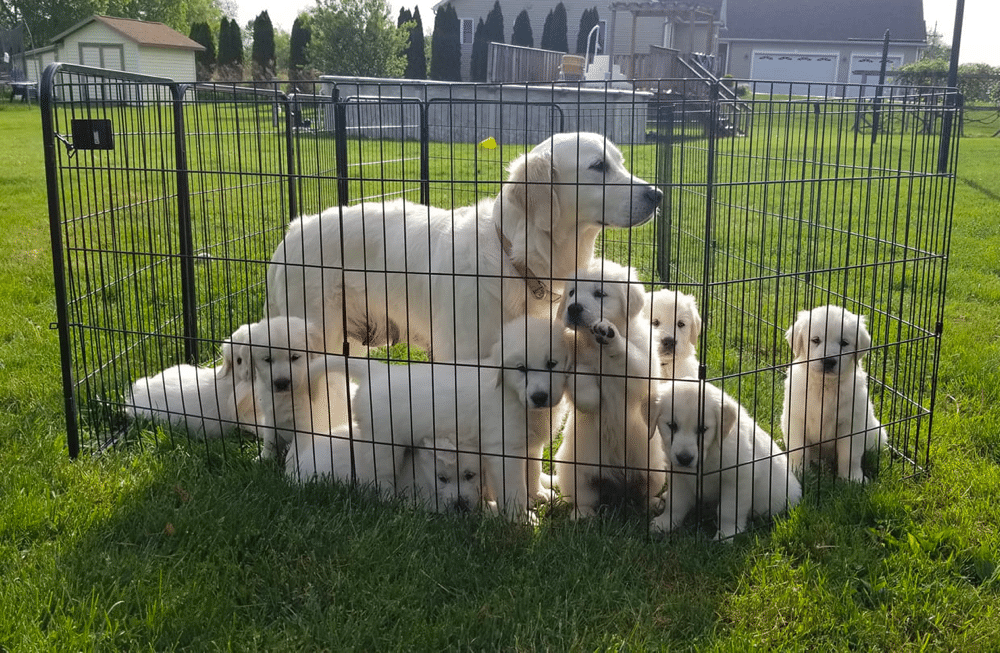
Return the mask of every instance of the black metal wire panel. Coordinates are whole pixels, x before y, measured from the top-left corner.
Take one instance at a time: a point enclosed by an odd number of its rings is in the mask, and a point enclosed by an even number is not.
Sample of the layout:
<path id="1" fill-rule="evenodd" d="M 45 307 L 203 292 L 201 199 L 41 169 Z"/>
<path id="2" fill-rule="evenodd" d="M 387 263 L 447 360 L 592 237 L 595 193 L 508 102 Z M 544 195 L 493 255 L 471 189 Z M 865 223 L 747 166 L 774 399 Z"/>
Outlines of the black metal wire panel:
<path id="1" fill-rule="evenodd" d="M 593 131 L 608 135 L 622 150 L 627 168 L 665 193 L 655 220 L 635 229 L 607 229 L 598 240 L 595 255 L 633 267 L 648 289 L 669 288 L 695 295 L 705 324 L 697 347 L 705 378 L 737 399 L 766 431 L 779 438 L 782 385 L 791 356 L 784 335 L 800 310 L 833 303 L 867 317 L 874 344 L 866 360 L 872 398 L 892 441 L 890 463 L 913 475 L 929 468 L 929 445 L 946 275 L 957 143 L 941 141 L 942 121 L 956 110 L 946 89 L 884 87 L 876 98 L 869 88 L 738 81 L 749 93 L 735 99 L 698 80 L 654 80 L 641 93 L 598 85 L 429 85 L 330 80 L 313 94 L 286 94 L 280 84 L 182 84 L 68 66 L 52 71 L 43 94 L 53 235 L 56 281 L 65 287 L 64 348 L 70 431 L 85 451 L 98 450 L 122 439 L 187 441 L 184 429 L 144 429 L 125 418 L 124 403 L 131 382 L 179 363 L 217 365 L 220 343 L 239 327 L 264 317 L 267 268 L 292 218 L 368 201 L 376 208 L 399 198 L 452 210 L 498 196 L 511 161 L 558 132 Z M 114 149 L 80 149 L 74 144 L 73 127 L 110 120 Z M 202 445 L 224 455 L 253 455 L 255 441 L 233 436 Z M 394 348 L 388 356 L 424 358 L 416 349 Z M 413 268 L 411 278 L 449 274 Z M 340 353 L 340 343 L 327 343 L 325 349 Z M 452 274 L 457 294 L 462 275 Z"/>

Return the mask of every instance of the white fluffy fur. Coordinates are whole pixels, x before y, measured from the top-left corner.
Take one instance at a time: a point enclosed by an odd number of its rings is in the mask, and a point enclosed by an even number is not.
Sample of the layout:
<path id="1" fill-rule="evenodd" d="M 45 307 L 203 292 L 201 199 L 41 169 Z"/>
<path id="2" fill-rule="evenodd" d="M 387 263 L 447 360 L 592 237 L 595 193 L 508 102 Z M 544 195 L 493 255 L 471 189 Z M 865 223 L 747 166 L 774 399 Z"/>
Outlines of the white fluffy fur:
<path id="1" fill-rule="evenodd" d="M 321 400 L 328 394 L 326 384 L 311 377 L 310 362 L 321 356 L 319 348 L 321 341 L 317 328 L 298 317 L 279 317 L 260 321 L 251 326 L 249 336 L 253 376 L 253 385 L 261 420 L 259 431 L 263 440 L 263 458 L 274 458 L 280 456 L 284 446 L 293 442 L 298 432 L 327 433 L 330 429 L 329 416 L 320 401 L 315 407 L 313 399 Z"/>
<path id="2" fill-rule="evenodd" d="M 649 320 L 642 316 L 644 290 L 631 270 L 610 261 L 597 260 L 590 268 L 578 270 L 575 281 L 568 283 L 560 310 L 566 324 L 576 332 L 569 337 L 575 349 L 576 376 L 569 381 L 569 394 L 573 404 L 564 431 L 563 441 L 555 457 L 556 481 L 562 494 L 574 507 L 574 518 L 593 515 L 602 502 L 602 493 L 610 491 L 624 495 L 641 494 L 648 502 L 659 492 L 665 479 L 663 456 L 660 441 L 649 438 L 652 418 L 651 392 L 657 372 L 650 354 Z"/>
<path id="3" fill-rule="evenodd" d="M 222 361 L 218 367 L 204 368 L 184 364 L 171 367 L 153 376 L 139 379 L 132 385 L 125 406 L 128 415 L 187 428 L 189 432 L 207 437 L 219 437 L 229 430 L 238 427 L 252 431 L 256 429 L 258 418 L 253 393 L 248 341 L 250 325 L 242 325 L 221 345 Z"/>
<path id="4" fill-rule="evenodd" d="M 653 328 L 651 344 L 653 349 L 652 356 L 659 359 L 660 364 L 658 377 L 665 379 L 697 378 L 699 363 L 697 359 L 697 342 L 701 331 L 702 323 L 695 296 L 674 290 L 664 289 L 647 293 L 645 310 L 650 319 Z"/>
<path id="5" fill-rule="evenodd" d="M 485 360 L 456 364 L 438 363 L 412 363 L 408 365 L 389 365 L 368 359 L 350 358 L 350 373 L 360 385 L 352 403 L 362 439 L 373 442 L 374 455 L 380 466 L 376 473 L 380 486 L 392 482 L 403 467 L 407 453 L 418 442 L 430 436 L 452 439 L 463 450 L 481 451 L 488 492 L 506 514 L 518 519 L 526 518 L 530 500 L 541 492 L 539 481 L 541 452 L 551 434 L 550 409 L 562 399 L 571 362 L 562 327 L 540 318 L 519 317 L 503 324 L 502 337 Z M 327 356 L 326 362 L 342 366 L 343 357 Z"/>
<path id="6" fill-rule="evenodd" d="M 619 148 L 599 134 L 577 133 L 555 135 L 510 162 L 508 179 L 496 198 L 453 210 L 424 206 L 399 200 L 333 208 L 295 220 L 273 255 L 267 274 L 268 316 L 293 315 L 323 324 L 326 351 L 340 353 L 345 338 L 354 345 L 377 345 L 403 340 L 427 349 L 435 360 L 478 360 L 488 356 L 499 335 L 494 326 L 509 318 L 527 313 L 548 317 L 554 294 L 535 299 L 511 261 L 525 265 L 554 293 L 562 292 L 562 280 L 591 261 L 596 238 L 604 227 L 630 228 L 649 221 L 663 197 L 661 192 L 627 171 Z M 511 243 L 511 257 L 504 254 L 497 232 L 498 225 Z M 333 389 L 345 384 L 331 382 Z"/>
<path id="7" fill-rule="evenodd" d="M 717 387 L 691 380 L 664 382 L 660 387 L 658 428 L 671 472 L 668 490 L 663 495 L 665 510 L 651 522 L 653 532 L 668 532 L 678 527 L 700 498 L 703 504 L 718 504 L 718 539 L 727 539 L 745 530 L 749 516 L 775 515 L 797 504 L 802 494 L 800 482 L 789 470 L 787 455 L 735 400 Z"/>
<path id="8" fill-rule="evenodd" d="M 887 435 L 874 413 L 874 407 L 869 397 L 867 375 L 860 363 L 872 344 L 865 318 L 836 305 L 827 305 L 799 312 L 795 321 L 786 333 L 794 357 L 786 378 L 781 423 L 794 470 L 800 471 L 811 462 L 821 457 L 834 458 L 839 477 L 864 483 L 861 461 L 864 451 L 884 447 L 887 443 Z"/>

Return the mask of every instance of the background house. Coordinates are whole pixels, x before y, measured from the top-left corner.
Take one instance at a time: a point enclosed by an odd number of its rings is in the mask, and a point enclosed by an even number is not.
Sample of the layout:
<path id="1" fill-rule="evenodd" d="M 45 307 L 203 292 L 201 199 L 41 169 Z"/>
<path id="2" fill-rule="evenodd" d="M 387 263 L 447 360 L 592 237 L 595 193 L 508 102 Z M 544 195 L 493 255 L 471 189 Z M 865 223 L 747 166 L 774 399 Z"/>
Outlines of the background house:
<path id="1" fill-rule="evenodd" d="M 203 51 L 205 47 L 162 23 L 94 15 L 56 36 L 51 44 L 25 53 L 28 79 L 38 81 L 45 66 L 56 61 L 79 64 L 169 78 L 177 81 L 192 81 L 196 80 L 195 63 L 195 51 Z"/>

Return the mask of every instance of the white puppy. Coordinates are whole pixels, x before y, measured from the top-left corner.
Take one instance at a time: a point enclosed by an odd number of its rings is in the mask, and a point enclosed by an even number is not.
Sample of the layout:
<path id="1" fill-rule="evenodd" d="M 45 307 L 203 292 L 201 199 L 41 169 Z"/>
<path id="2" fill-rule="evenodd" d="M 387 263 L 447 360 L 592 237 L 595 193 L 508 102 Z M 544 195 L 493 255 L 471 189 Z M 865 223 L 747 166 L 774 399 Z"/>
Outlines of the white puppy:
<path id="1" fill-rule="evenodd" d="M 326 351 L 339 353 L 346 340 L 355 348 L 404 341 L 422 347 L 438 361 L 486 359 L 499 335 L 494 325 L 524 313 L 547 317 L 568 276 L 591 261 L 596 240 L 603 228 L 633 228 L 650 220 L 662 200 L 662 192 L 627 171 L 620 149 L 598 133 L 567 133 L 551 137 L 509 163 L 509 176 L 498 195 L 473 206 L 447 209 L 425 206 L 399 200 L 328 208 L 321 213 L 295 219 L 273 255 L 267 274 L 267 315 L 294 315 L 323 324 Z M 343 389 L 344 383 L 331 382 L 331 387 Z"/>
<path id="2" fill-rule="evenodd" d="M 651 344 L 654 350 L 652 356 L 660 361 L 659 377 L 665 379 L 698 378 L 697 341 L 700 334 L 702 323 L 695 296 L 675 290 L 662 289 L 658 291 L 646 293 L 646 312 L 650 319 L 653 330 Z"/>
<path id="3" fill-rule="evenodd" d="M 775 515 L 797 504 L 802 494 L 800 482 L 789 470 L 787 455 L 734 399 L 715 386 L 692 380 L 664 382 L 660 387 L 658 428 L 671 472 L 668 490 L 664 494 L 665 511 L 651 522 L 653 532 L 667 532 L 676 529 L 696 504 L 718 505 L 718 539 L 727 539 L 745 530 L 749 517 Z"/>
<path id="4" fill-rule="evenodd" d="M 216 368 L 205 368 L 184 364 L 171 367 L 153 376 L 139 379 L 132 386 L 126 400 L 125 410 L 128 415 L 185 427 L 189 432 L 207 437 L 219 437 L 229 430 L 238 427 L 250 431 L 255 431 L 258 419 L 253 393 L 248 341 L 250 325 L 242 325 L 221 345 L 222 361 Z"/>
<path id="5" fill-rule="evenodd" d="M 504 323 L 501 337 L 488 358 L 481 363 L 412 363 L 408 365 L 389 365 L 374 360 L 351 358 L 349 363 L 351 376 L 357 378 L 359 387 L 352 403 L 362 439 L 374 442 L 375 458 L 381 463 L 377 473 L 380 485 L 391 483 L 405 462 L 405 456 L 416 443 L 429 436 L 453 439 L 462 450 L 482 451 L 489 495 L 509 517 L 526 518 L 531 499 L 539 495 L 540 455 L 551 434 L 550 410 L 562 399 L 571 362 L 562 327 L 543 319 L 520 317 Z M 342 365 L 342 357 L 328 356 L 325 362 Z"/>
<path id="6" fill-rule="evenodd" d="M 330 419 L 325 410 L 313 405 L 313 398 L 320 399 L 327 395 L 327 386 L 322 380 L 311 377 L 310 362 L 321 356 L 319 348 L 321 339 L 316 328 L 298 317 L 280 317 L 263 320 L 251 326 L 248 339 L 251 352 L 254 391 L 261 416 L 260 433 L 263 440 L 263 458 L 273 458 L 280 456 L 282 447 L 293 442 L 297 432 L 325 433 L 330 431 Z"/>
<path id="7" fill-rule="evenodd" d="M 871 345 L 871 337 L 867 330 L 865 317 L 856 315 L 839 306 L 827 305 L 799 312 L 793 326 L 785 334 L 795 356 L 786 376 L 781 425 L 794 469 L 801 472 L 808 463 L 821 457 L 834 458 L 840 478 L 864 483 L 861 461 L 864 451 L 886 446 L 888 437 L 876 416 L 868 392 L 868 379 L 861 362 Z"/>
<path id="8" fill-rule="evenodd" d="M 566 324 L 576 331 L 569 337 L 575 349 L 576 376 L 569 381 L 569 394 L 573 404 L 555 460 L 556 481 L 563 496 L 574 505 L 574 517 L 590 516 L 604 503 L 617 503 L 623 498 L 631 504 L 650 502 L 660 490 L 665 479 L 663 455 L 660 441 L 649 438 L 655 409 L 651 404 L 651 388 L 655 388 L 657 371 L 650 354 L 650 330 L 648 318 L 642 317 L 644 290 L 631 270 L 610 261 L 598 260 L 589 268 L 578 271 L 576 279 L 568 284 L 560 310 Z"/>

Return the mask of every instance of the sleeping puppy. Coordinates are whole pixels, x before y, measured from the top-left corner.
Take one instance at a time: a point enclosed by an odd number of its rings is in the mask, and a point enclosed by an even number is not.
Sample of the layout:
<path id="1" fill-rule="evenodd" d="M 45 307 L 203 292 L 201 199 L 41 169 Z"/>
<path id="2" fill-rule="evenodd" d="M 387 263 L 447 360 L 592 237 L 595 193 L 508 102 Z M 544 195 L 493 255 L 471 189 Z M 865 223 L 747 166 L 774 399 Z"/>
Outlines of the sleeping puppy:
<path id="1" fill-rule="evenodd" d="M 463 450 L 481 451 L 488 493 L 506 515 L 519 520 L 527 518 L 531 502 L 542 491 L 539 483 L 541 451 L 551 436 L 550 411 L 562 398 L 571 364 L 570 352 L 565 343 L 563 327 L 541 318 L 517 317 L 503 324 L 501 337 L 488 358 L 480 362 L 387 364 L 370 359 L 348 358 L 348 370 L 359 386 L 352 403 L 362 439 L 371 442 L 376 460 L 380 463 L 377 473 L 379 485 L 392 483 L 411 449 L 426 437 L 450 438 Z M 344 358 L 330 354 L 321 362 L 328 370 L 344 364 Z"/>
<path id="2" fill-rule="evenodd" d="M 749 516 L 776 515 L 797 504 L 802 494 L 800 482 L 789 470 L 787 455 L 734 399 L 715 386 L 692 380 L 679 380 L 664 383 L 660 386 L 658 428 L 671 473 L 668 490 L 663 494 L 664 512 L 652 520 L 652 532 L 663 533 L 675 530 L 698 502 L 709 505 L 718 504 L 718 529 L 716 538 L 726 540 L 745 530 Z"/>
<path id="3" fill-rule="evenodd" d="M 660 363 L 658 376 L 663 379 L 698 378 L 699 363 L 696 355 L 697 343 L 702 324 L 695 297 L 675 290 L 663 289 L 658 291 L 646 293 L 646 303 L 645 312 L 649 317 L 653 328 L 651 344 L 654 350 L 653 357 L 658 357 Z"/>
<path id="4" fill-rule="evenodd" d="M 263 440 L 262 457 L 277 458 L 283 455 L 283 448 L 294 441 L 297 432 L 325 433 L 330 431 L 330 417 L 327 411 L 313 405 L 313 399 L 321 400 L 327 393 L 326 383 L 311 377 L 310 362 L 320 357 L 319 346 L 321 339 L 316 328 L 299 317 L 282 317 L 263 320 L 250 326 L 248 342 L 250 347 L 254 390 L 261 419 L 259 431 Z"/>
<path id="5" fill-rule="evenodd" d="M 601 505 L 626 503 L 644 509 L 660 490 L 665 479 L 663 456 L 660 441 L 650 438 L 654 407 L 651 402 L 651 388 L 655 388 L 656 367 L 650 355 L 649 322 L 643 315 L 644 290 L 632 270 L 602 259 L 589 268 L 578 271 L 575 280 L 568 283 L 560 310 L 566 325 L 574 330 L 570 340 L 574 349 L 576 373 L 570 381 L 568 391 L 572 404 L 561 445 L 555 457 L 555 479 L 563 496 L 574 505 L 574 518 L 592 516 Z"/>
<path id="6" fill-rule="evenodd" d="M 839 477 L 859 482 L 865 479 L 861 464 L 863 454 L 866 450 L 883 448 L 888 442 L 887 434 L 876 417 L 868 392 L 867 376 L 860 362 L 871 346 L 871 337 L 867 330 L 865 317 L 856 315 L 839 306 L 827 305 L 808 311 L 800 311 L 793 325 L 785 334 L 795 356 L 786 378 L 781 423 L 794 470 L 802 472 L 807 464 L 822 457 L 835 460 Z"/>
<path id="7" fill-rule="evenodd" d="M 220 437 L 226 432 L 237 427 L 254 432 L 259 420 L 254 399 L 248 341 L 251 325 L 242 325 L 221 345 L 222 361 L 218 367 L 204 368 L 184 364 L 171 367 L 153 376 L 139 379 L 132 386 L 126 400 L 125 411 L 131 417 L 141 417 L 158 422 L 185 427 L 190 433 L 211 438 Z"/>

